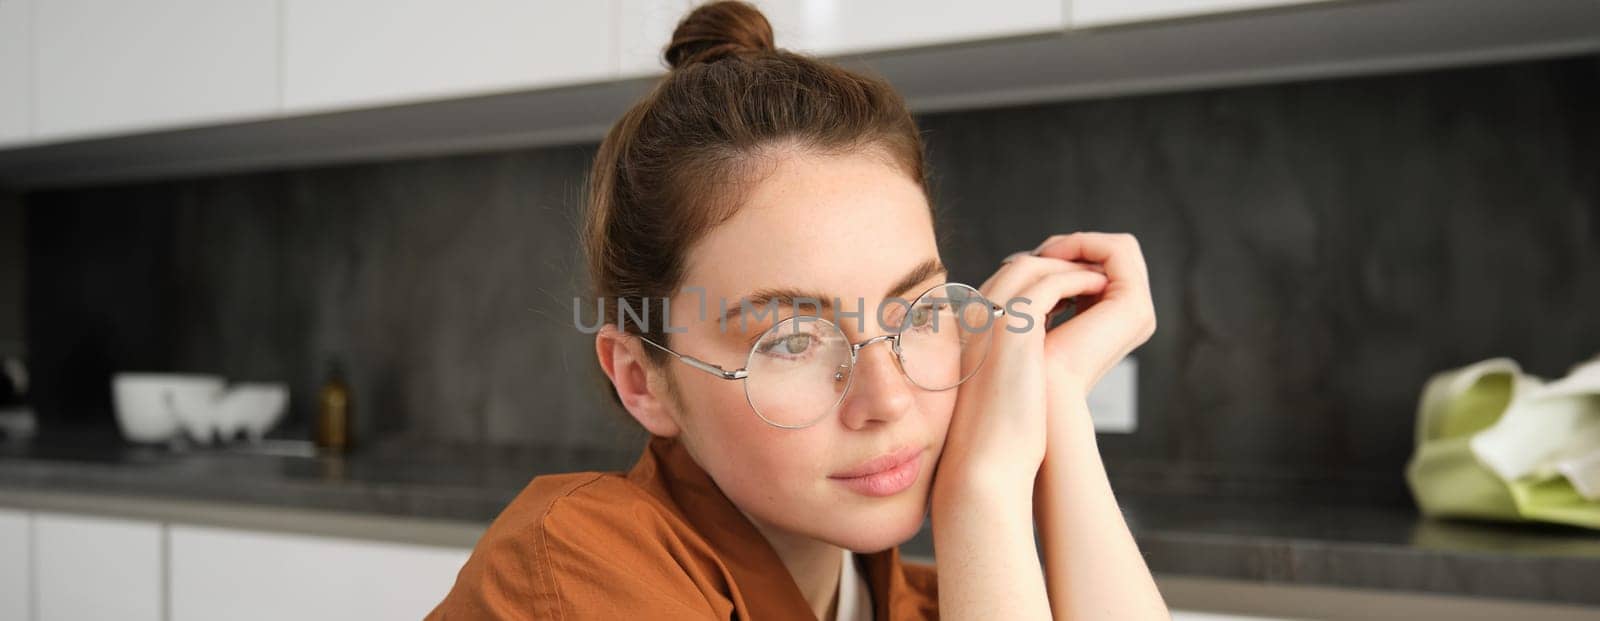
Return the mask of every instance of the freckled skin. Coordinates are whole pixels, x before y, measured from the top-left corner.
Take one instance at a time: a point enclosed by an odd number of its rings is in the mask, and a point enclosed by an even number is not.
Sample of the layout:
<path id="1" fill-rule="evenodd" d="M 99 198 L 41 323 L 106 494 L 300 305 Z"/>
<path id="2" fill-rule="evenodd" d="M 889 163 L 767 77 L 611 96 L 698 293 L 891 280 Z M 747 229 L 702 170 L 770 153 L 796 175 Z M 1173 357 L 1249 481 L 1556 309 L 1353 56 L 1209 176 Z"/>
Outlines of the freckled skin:
<path id="1" fill-rule="evenodd" d="M 808 428 L 793 430 L 769 426 L 750 411 L 741 382 L 723 380 L 678 363 L 663 368 L 675 390 L 674 411 L 685 446 L 725 493 L 768 537 L 806 537 L 861 552 L 876 551 L 902 543 L 917 533 L 926 516 L 932 477 L 952 414 L 957 391 L 927 392 L 906 381 L 896 365 L 888 342 L 862 349 L 848 394 L 833 415 Z M 871 313 L 886 291 L 918 263 L 938 256 L 929 205 L 918 184 L 875 151 L 825 156 L 787 148 L 770 154 L 769 165 L 736 214 L 693 245 L 687 258 L 685 285 L 704 287 L 709 309 L 706 322 L 698 322 L 698 294 L 680 294 L 671 301 L 673 322 L 687 330 L 671 337 L 675 350 L 733 369 L 744 366 L 748 339 L 734 321 L 723 334 L 715 321 L 716 299 L 731 301 L 757 288 L 790 287 L 823 292 L 850 301 L 863 299 L 868 314 L 861 332 L 853 318 L 838 323 L 854 343 L 882 333 Z M 827 476 L 907 443 L 926 448 L 918 480 L 909 489 L 889 497 L 862 497 Z M 912 296 L 946 279 L 938 274 L 907 293 Z"/>

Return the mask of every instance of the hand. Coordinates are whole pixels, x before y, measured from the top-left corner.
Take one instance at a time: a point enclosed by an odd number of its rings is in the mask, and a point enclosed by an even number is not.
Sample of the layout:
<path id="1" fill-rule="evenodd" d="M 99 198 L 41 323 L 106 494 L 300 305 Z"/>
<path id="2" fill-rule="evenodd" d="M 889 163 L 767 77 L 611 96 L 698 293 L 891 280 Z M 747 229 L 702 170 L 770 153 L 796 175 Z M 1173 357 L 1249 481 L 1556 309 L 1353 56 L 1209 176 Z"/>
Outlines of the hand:
<path id="1" fill-rule="evenodd" d="M 1150 292 L 1146 265 L 1136 237 L 1125 233 L 1080 232 L 1050 236 L 1033 253 L 1042 259 L 1072 262 L 1080 268 L 1103 272 L 1107 282 L 1099 295 L 1079 296 L 1076 314 L 1066 322 L 1049 331 L 1045 338 L 1044 353 L 1051 387 L 1085 395 L 1120 361 L 1154 334 L 1157 324 Z"/>
<path id="2" fill-rule="evenodd" d="M 1057 259 L 1025 256 L 1006 261 L 978 290 L 987 298 L 1006 307 L 1008 314 L 992 325 L 987 337 L 991 340 L 982 368 L 959 389 L 937 477 L 942 484 L 1014 485 L 1016 491 L 1029 495 L 1046 449 L 1049 368 L 1046 364 L 1046 312 L 1068 297 L 1100 294 L 1108 283 L 1105 274 Z M 1033 318 L 1030 329 L 1020 331 L 1028 322 L 1009 315 L 1023 313 Z"/>
<path id="3" fill-rule="evenodd" d="M 1033 252 L 1038 260 L 1055 262 L 1103 274 L 1107 283 L 1098 293 L 1077 297 L 1077 314 L 1045 335 L 1048 454 L 1035 481 L 1033 501 L 1034 522 L 1043 554 L 1049 601 L 1054 619 L 1087 617 L 1165 619 L 1171 616 L 1124 520 L 1101 461 L 1086 394 L 1118 362 L 1153 335 L 1156 326 L 1145 265 L 1137 241 L 1131 235 L 1085 232 L 1050 237 Z"/>

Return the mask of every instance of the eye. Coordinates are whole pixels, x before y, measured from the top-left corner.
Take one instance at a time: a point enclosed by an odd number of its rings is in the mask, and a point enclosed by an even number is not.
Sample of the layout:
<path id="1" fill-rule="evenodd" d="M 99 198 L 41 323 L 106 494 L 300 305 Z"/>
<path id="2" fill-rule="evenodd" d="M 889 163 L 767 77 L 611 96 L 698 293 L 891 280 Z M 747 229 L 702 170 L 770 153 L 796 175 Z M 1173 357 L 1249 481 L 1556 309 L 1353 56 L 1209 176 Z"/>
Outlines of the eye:
<path id="1" fill-rule="evenodd" d="M 907 327 L 911 329 L 924 330 L 935 328 L 937 323 L 936 315 L 944 311 L 947 307 L 946 303 L 938 302 L 921 304 L 912 309 L 908 318 Z"/>
<path id="2" fill-rule="evenodd" d="M 813 347 L 814 336 L 806 332 L 798 332 L 773 335 L 762 341 L 756 350 L 765 355 L 773 355 L 781 357 L 798 357 L 803 355 Z"/>

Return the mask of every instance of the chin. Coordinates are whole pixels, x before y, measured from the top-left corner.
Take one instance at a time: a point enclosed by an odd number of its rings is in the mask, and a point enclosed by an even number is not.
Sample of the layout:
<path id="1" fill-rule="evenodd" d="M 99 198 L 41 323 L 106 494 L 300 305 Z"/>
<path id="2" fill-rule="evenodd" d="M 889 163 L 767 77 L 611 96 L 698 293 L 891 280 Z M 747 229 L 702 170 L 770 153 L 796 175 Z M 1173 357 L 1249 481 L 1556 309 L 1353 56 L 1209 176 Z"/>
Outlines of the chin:
<path id="1" fill-rule="evenodd" d="M 892 498 L 880 499 L 881 506 L 872 507 L 850 515 L 850 522 L 834 524 L 836 532 L 832 543 L 861 554 L 873 553 L 902 544 L 915 536 L 921 529 L 927 517 L 927 490 L 925 485 L 909 490 Z"/>

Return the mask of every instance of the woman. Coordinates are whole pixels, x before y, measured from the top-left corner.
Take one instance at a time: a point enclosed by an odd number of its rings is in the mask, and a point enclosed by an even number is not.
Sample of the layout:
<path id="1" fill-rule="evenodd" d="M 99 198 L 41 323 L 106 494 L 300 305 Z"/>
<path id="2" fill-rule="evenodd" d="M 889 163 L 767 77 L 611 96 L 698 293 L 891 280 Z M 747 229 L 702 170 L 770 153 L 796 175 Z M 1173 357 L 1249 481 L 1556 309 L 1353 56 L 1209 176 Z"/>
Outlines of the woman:
<path id="1" fill-rule="evenodd" d="M 673 70 L 614 125 L 599 148 L 591 174 L 585 229 L 589 274 L 603 310 L 594 346 L 620 405 L 652 435 L 637 464 L 627 473 L 588 472 L 537 477 L 492 524 L 432 618 L 889 619 L 1166 618 L 1166 609 L 1115 503 L 1099 458 L 1084 395 L 1112 366 L 1152 335 L 1155 323 L 1141 251 L 1129 235 L 1085 233 L 1050 237 L 1030 253 L 1015 253 L 976 289 L 949 283 L 939 258 L 920 135 L 902 100 L 886 83 L 774 47 L 767 19 L 747 3 L 721 2 L 699 7 L 678 24 L 665 55 Z M 896 547 L 917 533 L 930 513 L 938 568 L 901 563 Z M 1073 297 L 1084 303 L 1071 319 L 1046 332 L 1047 317 Z"/>

